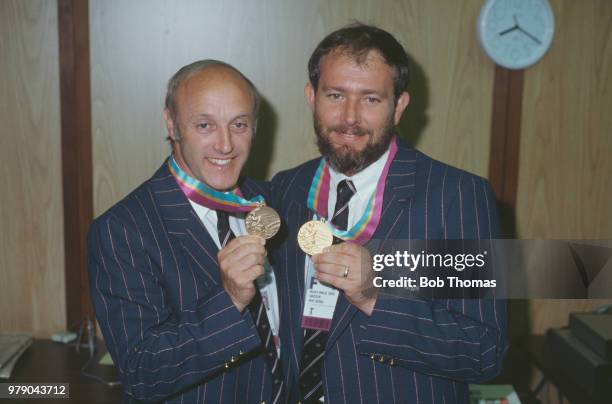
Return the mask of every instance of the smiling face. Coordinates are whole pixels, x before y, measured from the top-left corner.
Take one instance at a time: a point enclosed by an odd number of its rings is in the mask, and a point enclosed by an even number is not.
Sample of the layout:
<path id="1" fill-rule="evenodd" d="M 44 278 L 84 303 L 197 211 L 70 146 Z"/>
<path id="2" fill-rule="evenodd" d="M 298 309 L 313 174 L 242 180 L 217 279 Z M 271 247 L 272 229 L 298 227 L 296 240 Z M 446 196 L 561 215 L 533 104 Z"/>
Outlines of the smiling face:
<path id="1" fill-rule="evenodd" d="M 176 90 L 176 109 L 174 118 L 168 109 L 163 110 L 169 137 L 172 139 L 173 156 L 180 167 L 190 176 L 219 191 L 226 191 L 234 188 L 250 152 L 255 118 L 254 113 L 255 98 L 251 88 L 239 74 L 224 66 L 210 66 L 190 76 Z"/>
<path id="2" fill-rule="evenodd" d="M 320 152 L 335 169 L 347 175 L 352 175 L 360 171 L 378 159 L 387 149 L 393 134 L 393 129 L 398 123 L 409 101 L 409 96 L 407 92 L 402 93 L 396 102 L 394 95 L 394 69 L 388 65 L 377 51 L 371 51 L 358 63 L 355 56 L 336 50 L 325 56 L 321 62 L 319 83 L 316 91 L 309 82 L 305 89 L 306 98 L 313 112 L 314 125 Z"/>

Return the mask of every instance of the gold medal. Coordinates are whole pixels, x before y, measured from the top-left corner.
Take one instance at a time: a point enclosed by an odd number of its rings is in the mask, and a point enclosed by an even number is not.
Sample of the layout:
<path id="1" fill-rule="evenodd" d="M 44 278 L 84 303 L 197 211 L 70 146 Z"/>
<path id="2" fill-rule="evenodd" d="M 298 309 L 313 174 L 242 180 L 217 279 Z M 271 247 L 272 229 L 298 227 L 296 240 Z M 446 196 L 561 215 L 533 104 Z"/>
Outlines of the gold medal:
<path id="1" fill-rule="evenodd" d="M 308 255 L 314 255 L 322 252 L 324 248 L 332 245 L 333 241 L 333 236 L 331 231 L 323 221 L 313 220 L 302 225 L 298 233 L 298 243 L 301 249 Z"/>
<path id="2" fill-rule="evenodd" d="M 276 211 L 269 207 L 262 205 L 249 212 L 245 220 L 246 230 L 249 235 L 256 235 L 266 239 L 272 238 L 278 231 L 280 227 L 280 218 Z"/>

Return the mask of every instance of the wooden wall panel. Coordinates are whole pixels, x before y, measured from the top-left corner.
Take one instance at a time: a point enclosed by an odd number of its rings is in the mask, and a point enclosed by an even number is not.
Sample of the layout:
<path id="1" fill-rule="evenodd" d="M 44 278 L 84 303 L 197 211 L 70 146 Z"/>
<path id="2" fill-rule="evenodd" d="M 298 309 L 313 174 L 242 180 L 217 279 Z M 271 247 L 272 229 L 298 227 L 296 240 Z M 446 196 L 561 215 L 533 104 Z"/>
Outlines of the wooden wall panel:
<path id="1" fill-rule="evenodd" d="M 551 1 L 557 21 L 556 37 L 550 50 L 541 63 L 526 71 L 523 107 L 522 144 L 521 148 L 517 216 L 519 235 L 524 238 L 576 238 L 609 239 L 612 235 L 612 134 L 612 2 L 590 0 L 577 2 L 570 0 Z"/>
<path id="2" fill-rule="evenodd" d="M 415 89 L 420 97 L 412 102 L 428 107 L 424 116 L 416 116 L 417 121 L 423 120 L 425 128 L 415 143 L 419 149 L 442 161 L 485 177 L 488 171 L 494 71 L 494 64 L 483 52 L 476 38 L 476 22 L 482 1 L 412 1 L 410 18 L 401 18 L 397 21 L 398 27 L 407 27 L 410 52 L 421 66 L 422 72 L 416 72 L 426 76 L 424 89 L 419 83 Z M 407 118 L 411 120 L 413 111 L 409 110 Z M 417 127 L 410 132 L 419 132 Z M 419 105 L 416 112 L 423 108 Z"/>
<path id="3" fill-rule="evenodd" d="M 416 0 L 394 1 L 300 1 L 270 0 L 263 2 L 224 1 L 124 1 L 90 0 L 92 74 L 94 165 L 94 211 L 97 216 L 151 175 L 168 153 L 161 113 L 166 81 L 180 66 L 200 58 L 218 58 L 232 63 L 253 80 L 266 99 L 253 158 L 248 167 L 248 174 L 267 179 L 277 171 L 295 166 L 317 155 L 310 113 L 303 99 L 303 88 L 307 80 L 306 65 L 309 55 L 324 35 L 353 20 L 375 23 L 395 34 L 416 61 L 411 88 L 413 99 L 401 127 L 403 134 L 432 156 L 484 176 L 487 172 L 492 88 L 494 67 L 479 48 L 475 35 L 475 24 L 481 1 L 457 2 L 453 0 L 426 2 Z"/>
<path id="4" fill-rule="evenodd" d="M 65 252 L 66 321 L 71 331 L 78 329 L 84 319 L 93 317 L 93 308 L 90 297 L 87 269 L 88 264 L 86 235 L 93 218 L 93 189 L 90 80 L 89 35 L 89 19 L 88 0 L 57 0 L 58 8 L 58 44 L 60 64 L 60 100 L 63 194 Z"/>
<path id="5" fill-rule="evenodd" d="M 0 75 L 2 82 L 0 89 L 0 158 L 1 162 L 0 181 L 4 190 L 0 193 L 0 293 L 0 331 L 31 331 L 37 336 L 47 336 L 65 328 L 64 263 L 59 98 L 58 48 L 57 35 L 57 6 L 55 1 L 33 0 L 2 0 L 0 4 Z"/>
<path id="6" fill-rule="evenodd" d="M 517 210 L 516 214 L 518 234 L 523 238 L 612 239 L 612 113 L 612 2 L 605 0 L 551 0 L 556 20 L 556 36 L 549 52 L 542 61 L 525 72 L 525 78 Z M 567 324 L 568 312 L 590 310 L 604 301 L 535 301 L 531 302 L 529 310 L 534 331 L 541 333 L 548 327 Z"/>

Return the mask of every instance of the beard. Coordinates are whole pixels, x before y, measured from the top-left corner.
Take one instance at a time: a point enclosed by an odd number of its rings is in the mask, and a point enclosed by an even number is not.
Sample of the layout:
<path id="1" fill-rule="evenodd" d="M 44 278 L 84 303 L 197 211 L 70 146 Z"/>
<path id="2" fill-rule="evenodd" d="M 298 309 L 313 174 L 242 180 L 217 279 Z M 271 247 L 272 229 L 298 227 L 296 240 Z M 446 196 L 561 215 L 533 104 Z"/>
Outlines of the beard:
<path id="1" fill-rule="evenodd" d="M 373 131 L 369 129 L 365 129 L 359 126 L 354 126 L 338 125 L 330 127 L 324 127 L 315 113 L 313 116 L 314 128 L 317 138 L 317 145 L 320 153 L 335 170 L 346 175 L 353 175 L 359 172 L 380 158 L 387 151 L 394 134 L 393 114 L 389 116 L 380 135 L 375 137 Z M 350 145 L 335 146 L 330 139 L 331 132 L 345 133 L 357 136 L 368 136 L 369 139 L 363 151 L 354 150 Z"/>

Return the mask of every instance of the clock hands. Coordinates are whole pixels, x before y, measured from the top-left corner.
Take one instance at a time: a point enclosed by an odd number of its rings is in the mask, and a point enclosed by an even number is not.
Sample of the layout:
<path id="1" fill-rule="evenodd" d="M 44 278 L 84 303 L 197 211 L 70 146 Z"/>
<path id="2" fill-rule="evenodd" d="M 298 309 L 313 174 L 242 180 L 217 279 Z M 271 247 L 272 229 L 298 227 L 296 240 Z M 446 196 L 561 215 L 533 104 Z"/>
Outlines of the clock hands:
<path id="1" fill-rule="evenodd" d="M 515 22 L 514 26 L 503 31 L 499 33 L 499 36 L 503 36 L 507 34 L 516 30 L 520 29 L 519 26 L 518 21 L 516 17 L 516 15 L 513 15 L 514 22 Z"/>
<path id="2" fill-rule="evenodd" d="M 507 34 L 516 30 L 518 30 L 531 39 L 539 45 L 543 44 L 542 43 L 539 39 L 521 27 L 519 24 L 518 18 L 514 14 L 513 16 L 514 22 L 514 26 L 502 31 L 497 35 L 502 36 L 503 36 Z"/>
<path id="3" fill-rule="evenodd" d="M 518 30 L 530 38 L 539 45 L 543 44 L 542 43 L 539 39 L 534 36 L 522 28 L 523 27 L 518 26 Z"/>
<path id="4" fill-rule="evenodd" d="M 519 29 L 518 22 L 517 18 L 516 20 L 516 15 L 513 15 L 512 18 L 514 18 L 514 25 L 511 27 L 507 29 L 506 29 L 499 33 L 499 36 L 503 36 Z"/>
<path id="5" fill-rule="evenodd" d="M 516 25 L 503 31 L 499 33 L 499 36 L 503 36 L 509 33 L 518 29 L 520 28 Z"/>

